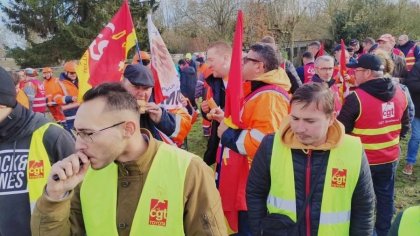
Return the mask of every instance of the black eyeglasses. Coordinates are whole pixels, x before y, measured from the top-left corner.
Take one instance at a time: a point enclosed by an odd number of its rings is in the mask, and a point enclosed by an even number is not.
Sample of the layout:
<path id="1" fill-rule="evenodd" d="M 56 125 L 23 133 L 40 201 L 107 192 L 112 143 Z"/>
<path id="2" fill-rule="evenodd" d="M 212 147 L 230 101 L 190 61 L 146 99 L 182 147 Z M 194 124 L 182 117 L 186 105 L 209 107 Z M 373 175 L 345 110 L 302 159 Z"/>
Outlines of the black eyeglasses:
<path id="1" fill-rule="evenodd" d="M 150 62 L 150 60 L 142 60 L 142 64 L 145 66 L 147 66 Z"/>
<path id="2" fill-rule="evenodd" d="M 76 137 L 80 137 L 83 141 L 88 142 L 93 142 L 93 140 L 92 135 L 96 134 L 102 131 L 115 127 L 124 123 L 126 122 L 124 121 L 117 123 L 108 127 L 96 131 L 90 132 L 88 132 L 78 131 L 74 128 L 71 129 L 71 133 Z"/>
<path id="3" fill-rule="evenodd" d="M 242 59 L 244 64 L 245 64 L 249 61 L 256 62 L 263 62 L 257 59 L 251 58 L 250 58 L 246 56 Z"/>

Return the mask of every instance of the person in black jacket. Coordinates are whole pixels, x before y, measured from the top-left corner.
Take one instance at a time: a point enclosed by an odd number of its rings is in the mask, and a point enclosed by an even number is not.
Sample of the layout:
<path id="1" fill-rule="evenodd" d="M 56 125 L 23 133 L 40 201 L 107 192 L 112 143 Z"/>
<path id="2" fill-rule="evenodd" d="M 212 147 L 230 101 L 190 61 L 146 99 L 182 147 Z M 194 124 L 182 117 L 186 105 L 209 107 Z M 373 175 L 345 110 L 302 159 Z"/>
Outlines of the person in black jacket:
<path id="1" fill-rule="evenodd" d="M 60 126 L 55 124 L 39 113 L 35 113 L 16 102 L 16 91 L 10 74 L 0 67 L 0 185 L 0 235 L 4 236 L 13 235 L 31 235 L 30 225 L 31 213 L 36 200 L 32 197 L 39 197 L 43 191 L 44 187 L 43 180 L 46 184 L 49 173 L 49 166 L 58 161 L 74 153 L 74 140 L 69 132 L 64 129 Z M 33 194 L 38 192 L 39 196 Z M 40 181 L 40 185 L 35 183 Z"/>
<path id="2" fill-rule="evenodd" d="M 278 132 L 264 138 L 254 158 L 249 175 L 246 192 L 249 218 L 251 229 L 254 235 L 372 235 L 374 218 L 374 210 L 375 200 L 369 166 L 365 155 L 359 140 L 345 134 L 343 125 L 336 120 L 333 95 L 327 87 L 320 83 L 310 83 L 302 86 L 292 95 L 290 117 L 283 122 Z M 336 208 L 341 208 L 341 212 L 329 211 Z M 336 230 L 333 234 L 329 229 Z"/>
<path id="3" fill-rule="evenodd" d="M 206 77 L 207 90 L 205 96 L 207 99 L 201 103 L 202 118 L 212 121 L 210 135 L 205 153 L 203 159 L 207 165 L 213 165 L 216 161 L 216 154 L 220 139 L 217 135 L 217 130 L 220 124 L 217 120 L 223 119 L 223 115 L 216 114 L 208 115 L 211 111 L 217 109 L 209 107 L 209 100 L 213 99 L 215 103 L 220 109 L 224 110 L 225 104 L 225 92 L 228 82 L 228 77 L 230 66 L 232 49 L 230 45 L 224 42 L 215 42 L 207 48 L 207 63 L 213 72 L 207 79 Z"/>
<path id="4" fill-rule="evenodd" d="M 411 124 L 412 130 L 409 142 L 408 141 L 406 160 L 406 165 L 403 171 L 404 174 L 411 175 L 413 172 L 413 167 L 416 162 L 417 156 L 418 151 L 420 143 L 420 61 L 415 63 L 406 80 L 405 79 L 405 83 L 408 88 L 413 102 L 415 107 L 415 116 Z"/>
<path id="5" fill-rule="evenodd" d="M 197 83 L 197 74 L 194 68 L 187 63 L 184 59 L 179 59 L 178 63 L 180 70 L 180 88 L 181 92 L 185 97 L 189 99 L 194 109 L 197 109 L 197 107 L 195 99 L 195 91 Z"/>

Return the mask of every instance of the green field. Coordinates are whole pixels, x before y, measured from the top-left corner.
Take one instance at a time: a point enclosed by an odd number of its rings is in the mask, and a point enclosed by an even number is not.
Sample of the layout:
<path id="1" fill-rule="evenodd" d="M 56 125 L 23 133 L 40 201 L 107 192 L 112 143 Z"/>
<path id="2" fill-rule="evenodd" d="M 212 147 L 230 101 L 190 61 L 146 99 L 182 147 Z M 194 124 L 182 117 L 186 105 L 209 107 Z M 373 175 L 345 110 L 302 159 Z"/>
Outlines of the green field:
<path id="1" fill-rule="evenodd" d="M 395 205 L 398 211 L 406 208 L 413 205 L 420 205 L 420 184 L 417 180 L 420 175 L 420 164 L 417 163 L 414 168 L 414 173 L 410 176 L 405 175 L 401 172 L 405 164 L 406 146 L 407 148 L 408 137 L 406 140 L 402 140 L 401 145 L 402 150 L 401 155 L 401 160 L 397 171 L 396 184 L 396 188 Z M 201 116 L 194 125 L 188 137 L 188 147 L 189 151 L 194 153 L 201 157 L 202 157 L 207 145 L 207 139 L 203 137 L 201 125 Z"/>

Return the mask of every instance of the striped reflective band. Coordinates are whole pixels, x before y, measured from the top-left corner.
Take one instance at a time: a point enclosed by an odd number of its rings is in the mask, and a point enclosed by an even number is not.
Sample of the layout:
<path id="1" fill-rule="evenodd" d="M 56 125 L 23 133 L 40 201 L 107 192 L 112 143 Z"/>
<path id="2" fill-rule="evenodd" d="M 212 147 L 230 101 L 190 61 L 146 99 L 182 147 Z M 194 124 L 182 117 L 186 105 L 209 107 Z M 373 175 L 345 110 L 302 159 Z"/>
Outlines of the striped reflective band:
<path id="1" fill-rule="evenodd" d="M 173 137 L 177 137 L 179 134 L 181 130 L 181 123 L 182 117 L 180 115 L 176 114 L 175 117 L 175 128 L 174 132 L 169 136 Z M 159 109 L 161 109 L 160 107 Z"/>
<path id="2" fill-rule="evenodd" d="M 261 142 L 265 135 L 265 134 L 260 131 L 257 129 L 251 129 L 250 134 L 252 138 L 260 142 Z"/>
<path id="3" fill-rule="evenodd" d="M 272 195 L 269 195 L 267 198 L 267 204 L 269 204 L 279 209 L 295 213 L 296 215 L 296 201 L 292 200 L 287 200 L 276 197 Z"/>
<path id="4" fill-rule="evenodd" d="M 364 129 L 354 128 L 352 132 L 355 134 L 362 135 L 377 135 L 386 134 L 390 132 L 396 131 L 401 129 L 401 124 L 394 124 L 396 125 L 392 125 L 381 128 L 375 129 Z"/>
<path id="5" fill-rule="evenodd" d="M 363 143 L 363 146 L 365 150 L 378 150 L 393 146 L 398 144 L 399 142 L 399 136 L 394 139 L 390 141 L 381 143 L 367 144 Z"/>
<path id="6" fill-rule="evenodd" d="M 248 154 L 246 153 L 245 144 L 245 137 L 248 131 L 249 130 L 242 130 L 236 142 L 236 145 L 239 153 L 243 155 L 244 155 Z"/>
<path id="7" fill-rule="evenodd" d="M 322 213 L 321 211 L 320 218 L 320 224 L 335 224 L 346 223 L 350 221 L 350 211 L 343 211 L 345 212 L 326 213 Z"/>

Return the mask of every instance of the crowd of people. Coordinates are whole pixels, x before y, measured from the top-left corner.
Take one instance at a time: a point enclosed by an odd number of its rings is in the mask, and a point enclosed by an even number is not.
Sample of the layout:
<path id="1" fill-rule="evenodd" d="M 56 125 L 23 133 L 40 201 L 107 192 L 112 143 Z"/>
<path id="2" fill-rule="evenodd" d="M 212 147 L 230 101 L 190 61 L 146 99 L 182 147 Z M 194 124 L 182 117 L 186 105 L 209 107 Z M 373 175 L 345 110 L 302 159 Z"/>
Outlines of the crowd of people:
<path id="1" fill-rule="evenodd" d="M 383 34 L 378 39 L 350 40 L 347 47 L 337 44 L 328 56 L 322 42 L 311 42 L 302 56 L 302 66 L 296 68 L 291 62 L 282 57 L 273 37 L 267 36 L 250 46 L 242 56 L 242 88 L 244 99 L 240 114 L 241 126 L 236 126 L 225 116 L 226 98 L 233 47 L 222 41 L 211 43 L 205 53 L 188 53 L 174 65 L 179 75 L 181 103 L 177 108 L 169 109 L 155 102 L 155 79 L 151 69 L 152 57 L 146 52 L 136 52 L 131 64 L 125 66 L 122 81 L 113 83 L 104 83 L 89 89 L 80 100 L 75 60 L 66 62 L 58 78 L 50 66 L 40 71 L 30 68 L 15 72 L 6 71 L 0 67 L 0 216 L 0 235 L 307 235 L 420 235 L 420 206 L 412 206 L 398 214 L 393 223 L 395 194 L 394 189 L 397 166 L 401 160 L 404 164 L 403 173 L 412 176 L 420 141 L 420 48 L 404 34 L 397 39 L 389 34 Z M 208 143 L 203 158 L 188 152 L 187 137 L 199 114 L 203 117 L 201 125 Z M 410 134 L 407 153 L 401 153 L 400 140 Z M 37 76 L 42 71 L 42 79 Z"/>

